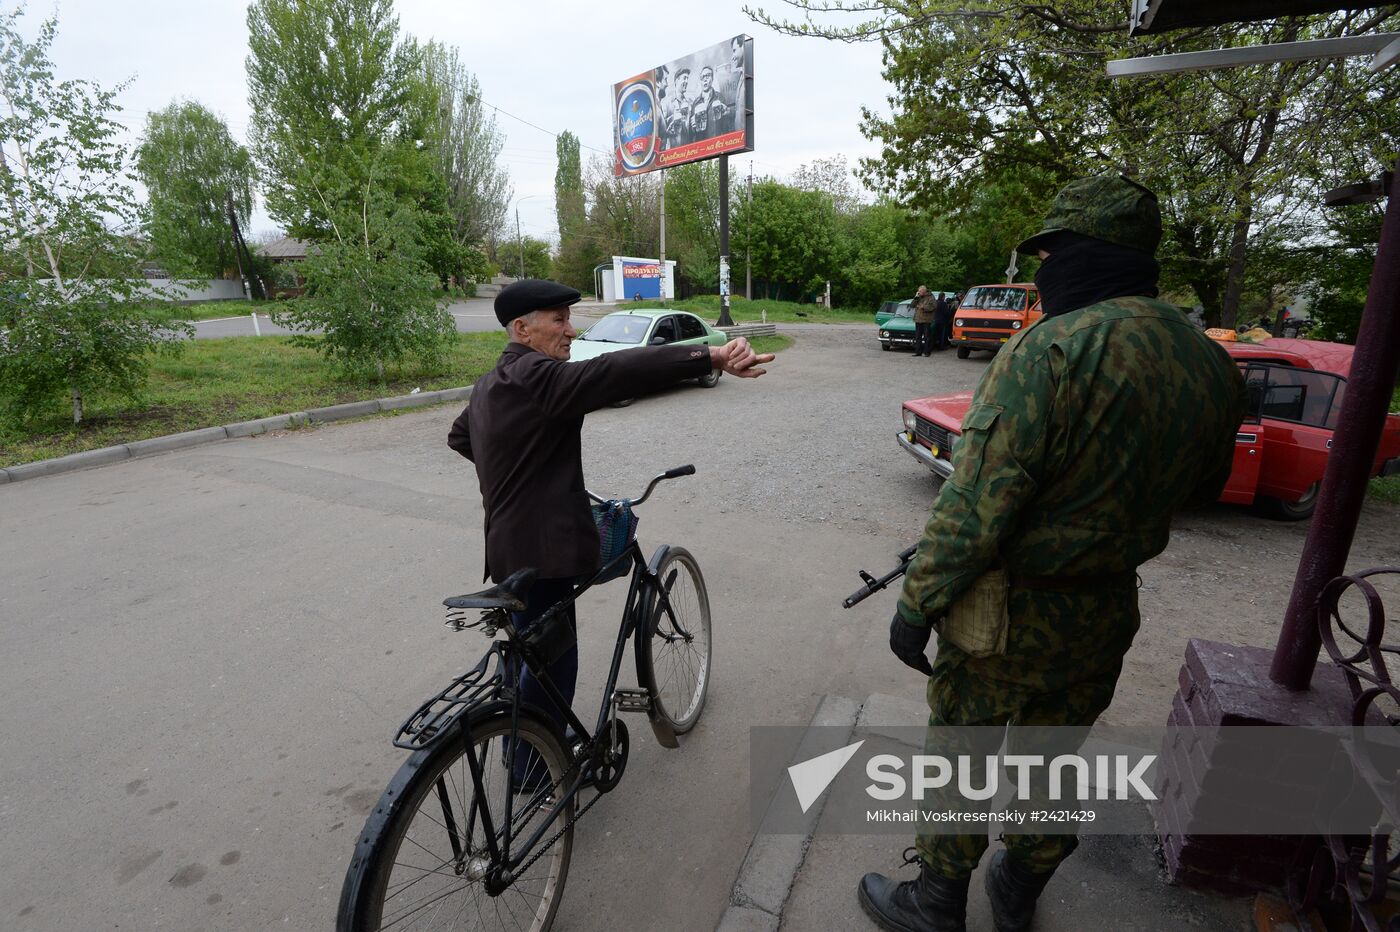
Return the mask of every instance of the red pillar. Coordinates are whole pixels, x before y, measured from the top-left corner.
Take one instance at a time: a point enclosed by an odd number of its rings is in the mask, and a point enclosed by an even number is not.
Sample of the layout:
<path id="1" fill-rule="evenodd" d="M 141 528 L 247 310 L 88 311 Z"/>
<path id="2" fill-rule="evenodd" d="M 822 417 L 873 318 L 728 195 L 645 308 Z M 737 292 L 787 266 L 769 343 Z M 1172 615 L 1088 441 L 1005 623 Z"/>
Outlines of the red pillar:
<path id="1" fill-rule="evenodd" d="M 1343 403 L 1314 514 L 1270 670 L 1270 679 L 1288 689 L 1308 689 L 1319 653 L 1320 641 L 1316 608 L 1319 595 L 1326 584 L 1343 573 L 1356 528 L 1400 364 L 1400 200 L 1391 191 Z"/>

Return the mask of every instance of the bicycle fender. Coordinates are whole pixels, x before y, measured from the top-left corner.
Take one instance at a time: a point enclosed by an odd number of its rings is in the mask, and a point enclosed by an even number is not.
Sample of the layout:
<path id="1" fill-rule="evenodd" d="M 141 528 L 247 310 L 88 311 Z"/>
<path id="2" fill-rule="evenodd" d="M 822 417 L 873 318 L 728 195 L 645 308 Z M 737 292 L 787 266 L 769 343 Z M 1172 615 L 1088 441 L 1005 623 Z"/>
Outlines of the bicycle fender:
<path id="1" fill-rule="evenodd" d="M 659 745 L 669 749 L 679 748 L 679 740 L 671 726 L 655 711 L 654 707 L 648 711 L 648 719 Z M 646 639 L 651 635 L 644 624 L 638 624 L 635 633 L 634 654 L 636 659 L 639 684 L 643 682 L 642 653 L 647 647 Z M 658 579 L 661 565 L 671 553 L 671 545 L 663 544 L 657 548 L 648 562 L 647 569 L 649 578 Z M 641 607 L 643 621 L 650 618 L 655 609 L 655 597 L 653 591 L 648 589 L 645 602 Z"/>

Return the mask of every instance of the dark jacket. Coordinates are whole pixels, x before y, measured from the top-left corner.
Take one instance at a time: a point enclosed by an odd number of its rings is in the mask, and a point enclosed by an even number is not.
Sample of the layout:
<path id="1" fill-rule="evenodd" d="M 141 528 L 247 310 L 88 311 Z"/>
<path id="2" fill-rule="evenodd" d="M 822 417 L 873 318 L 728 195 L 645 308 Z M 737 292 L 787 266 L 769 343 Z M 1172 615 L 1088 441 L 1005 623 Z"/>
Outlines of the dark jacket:
<path id="1" fill-rule="evenodd" d="M 469 403 L 449 432 L 448 446 L 475 463 L 485 510 L 486 576 L 498 582 L 521 568 L 534 567 L 542 578 L 567 578 L 595 572 L 600 560 L 599 542 L 585 490 L 581 458 L 581 429 L 585 413 L 710 371 L 709 347 L 692 345 L 645 347 L 611 353 L 583 362 L 561 362 L 518 343 L 508 343 L 495 368 L 476 381 Z"/>

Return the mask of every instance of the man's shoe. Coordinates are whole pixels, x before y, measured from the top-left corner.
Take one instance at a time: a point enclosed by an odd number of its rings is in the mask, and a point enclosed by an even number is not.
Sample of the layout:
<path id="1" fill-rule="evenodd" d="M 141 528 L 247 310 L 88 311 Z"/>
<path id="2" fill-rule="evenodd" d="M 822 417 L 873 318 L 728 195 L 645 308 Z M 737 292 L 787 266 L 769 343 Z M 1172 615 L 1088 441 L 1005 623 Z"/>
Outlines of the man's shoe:
<path id="1" fill-rule="evenodd" d="M 877 873 L 865 874 L 858 887 L 858 899 L 865 912 L 883 929 L 893 932 L 966 932 L 965 917 L 969 878 L 955 880 L 943 877 L 909 849 L 905 853 L 906 864 L 918 862 L 919 866 L 918 878 L 901 882 Z"/>
<path id="2" fill-rule="evenodd" d="M 1018 864 L 1004 849 L 996 851 L 985 877 L 985 886 L 991 905 L 995 932 L 1028 932 L 1038 899 L 1053 873 L 1035 873 Z"/>

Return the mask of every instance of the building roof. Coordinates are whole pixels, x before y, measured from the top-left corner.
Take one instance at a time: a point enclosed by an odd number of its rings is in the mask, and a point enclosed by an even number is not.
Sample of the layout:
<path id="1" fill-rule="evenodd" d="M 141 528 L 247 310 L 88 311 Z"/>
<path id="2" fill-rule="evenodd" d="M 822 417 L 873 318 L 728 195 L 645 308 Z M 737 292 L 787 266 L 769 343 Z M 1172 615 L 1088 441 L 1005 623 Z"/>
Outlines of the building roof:
<path id="1" fill-rule="evenodd" d="M 304 259 L 311 244 L 306 241 L 290 237 L 283 237 L 270 243 L 257 247 L 257 252 L 264 257 L 271 259 Z"/>

